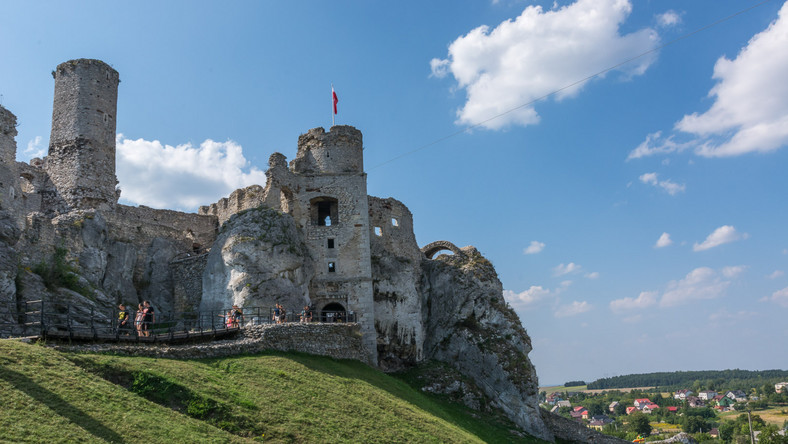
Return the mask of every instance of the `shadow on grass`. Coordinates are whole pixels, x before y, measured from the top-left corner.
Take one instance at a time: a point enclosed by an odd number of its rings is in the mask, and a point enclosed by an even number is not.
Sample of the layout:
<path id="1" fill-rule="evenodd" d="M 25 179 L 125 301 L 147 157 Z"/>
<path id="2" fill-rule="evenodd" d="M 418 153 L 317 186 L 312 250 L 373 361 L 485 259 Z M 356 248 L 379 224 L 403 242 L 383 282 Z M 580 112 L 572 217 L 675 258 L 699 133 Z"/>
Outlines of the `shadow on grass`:
<path id="1" fill-rule="evenodd" d="M 37 401 L 45 405 L 55 413 L 69 420 L 91 434 L 100 439 L 115 443 L 124 443 L 122 436 L 85 413 L 85 412 L 75 407 L 58 395 L 40 385 L 28 377 L 22 374 L 4 367 L 0 365 L 0 378 L 4 379 L 18 389 Z"/>

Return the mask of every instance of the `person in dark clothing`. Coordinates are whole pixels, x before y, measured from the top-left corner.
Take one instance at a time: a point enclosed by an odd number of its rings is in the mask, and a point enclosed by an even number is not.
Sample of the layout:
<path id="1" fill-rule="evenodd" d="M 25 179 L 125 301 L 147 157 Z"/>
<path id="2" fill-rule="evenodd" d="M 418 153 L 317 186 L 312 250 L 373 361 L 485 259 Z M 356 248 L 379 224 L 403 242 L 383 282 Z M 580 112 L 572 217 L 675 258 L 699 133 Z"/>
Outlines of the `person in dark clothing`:
<path id="1" fill-rule="evenodd" d="M 144 301 L 144 313 L 143 324 L 144 336 L 150 336 L 150 331 L 152 327 L 155 322 L 155 309 L 151 306 L 150 301 Z"/>

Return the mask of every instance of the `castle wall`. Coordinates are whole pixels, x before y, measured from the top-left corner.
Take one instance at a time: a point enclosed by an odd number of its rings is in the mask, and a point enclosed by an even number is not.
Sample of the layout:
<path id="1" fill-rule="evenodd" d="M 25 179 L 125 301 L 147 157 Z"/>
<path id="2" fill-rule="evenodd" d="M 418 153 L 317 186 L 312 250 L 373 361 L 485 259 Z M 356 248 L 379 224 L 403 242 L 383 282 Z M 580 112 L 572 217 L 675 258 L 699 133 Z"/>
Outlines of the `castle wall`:
<path id="1" fill-rule="evenodd" d="M 51 135 L 46 167 L 49 175 L 59 194 L 71 208 L 96 208 L 114 205 L 117 201 L 115 167 L 115 149 L 118 72 L 100 60 L 78 59 L 60 64 L 54 72 L 55 86 Z"/>
<path id="2" fill-rule="evenodd" d="M 264 204 L 264 199 L 266 195 L 265 190 L 259 185 L 251 185 L 251 186 L 233 191 L 227 198 L 223 198 L 216 202 L 207 206 L 200 206 L 197 214 L 215 216 L 220 226 L 222 224 L 233 215 L 244 210 L 255 208 Z"/>
<path id="3" fill-rule="evenodd" d="M 384 199 L 369 196 L 369 230 L 375 313 L 375 325 L 378 337 L 379 366 L 386 371 L 396 371 L 423 360 L 424 328 L 424 304 L 421 294 L 421 269 L 420 264 L 423 256 L 416 242 L 413 227 L 412 215 L 405 205 L 393 198 Z"/>
<path id="4" fill-rule="evenodd" d="M 21 190 L 19 187 L 17 163 L 15 159 L 16 155 L 16 142 L 15 138 L 17 134 L 16 126 L 17 122 L 16 116 L 4 107 L 0 106 L 0 208 L 8 209 L 15 213 L 18 208 L 21 195 Z"/>
<path id="5" fill-rule="evenodd" d="M 167 238 L 175 240 L 186 251 L 192 251 L 197 243 L 197 249 L 211 246 L 216 238 L 217 220 L 215 216 L 203 215 L 167 210 L 149 208 L 144 206 L 134 207 L 123 205 L 116 205 L 115 211 L 105 213 L 109 228 L 110 236 L 138 246 L 147 247 L 154 238 Z"/>

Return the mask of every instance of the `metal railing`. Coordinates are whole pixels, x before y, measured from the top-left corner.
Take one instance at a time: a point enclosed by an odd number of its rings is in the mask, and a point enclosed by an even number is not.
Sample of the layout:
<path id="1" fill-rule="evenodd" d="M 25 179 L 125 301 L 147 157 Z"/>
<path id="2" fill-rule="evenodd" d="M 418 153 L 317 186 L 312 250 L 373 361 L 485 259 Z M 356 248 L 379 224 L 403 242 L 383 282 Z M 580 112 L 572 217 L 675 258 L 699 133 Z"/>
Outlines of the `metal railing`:
<path id="1" fill-rule="evenodd" d="M 157 340 L 178 339 L 237 331 L 247 326 L 278 323 L 332 322 L 356 322 L 356 314 L 351 311 L 307 311 L 306 317 L 303 311 L 282 311 L 269 307 L 254 307 L 242 308 L 240 317 L 234 320 L 231 316 L 232 309 L 162 313 L 156 310 L 153 322 L 137 321 L 137 311 L 128 310 L 129 317 L 125 325 L 119 325 L 118 309 L 99 310 L 66 303 L 37 300 L 17 303 L 0 304 L 0 337 L 50 336 L 77 339 L 109 340 L 114 339 Z"/>

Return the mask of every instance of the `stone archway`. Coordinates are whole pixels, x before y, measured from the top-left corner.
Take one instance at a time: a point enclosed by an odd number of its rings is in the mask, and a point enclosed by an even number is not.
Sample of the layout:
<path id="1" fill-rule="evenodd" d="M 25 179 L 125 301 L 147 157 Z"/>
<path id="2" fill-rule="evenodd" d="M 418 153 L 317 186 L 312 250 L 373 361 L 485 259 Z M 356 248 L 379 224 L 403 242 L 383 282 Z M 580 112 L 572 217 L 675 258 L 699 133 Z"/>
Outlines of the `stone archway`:
<path id="1" fill-rule="evenodd" d="M 422 253 L 426 256 L 427 259 L 433 259 L 436 254 L 441 251 L 447 250 L 458 256 L 464 256 L 464 253 L 456 246 L 452 243 L 448 241 L 440 240 L 431 243 L 421 248 Z"/>
<path id="2" fill-rule="evenodd" d="M 322 307 L 320 315 L 320 322 L 347 322 L 347 312 L 345 308 L 341 303 L 336 302 L 332 302 Z"/>

